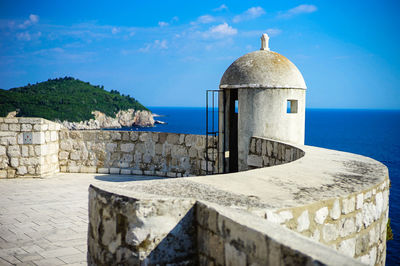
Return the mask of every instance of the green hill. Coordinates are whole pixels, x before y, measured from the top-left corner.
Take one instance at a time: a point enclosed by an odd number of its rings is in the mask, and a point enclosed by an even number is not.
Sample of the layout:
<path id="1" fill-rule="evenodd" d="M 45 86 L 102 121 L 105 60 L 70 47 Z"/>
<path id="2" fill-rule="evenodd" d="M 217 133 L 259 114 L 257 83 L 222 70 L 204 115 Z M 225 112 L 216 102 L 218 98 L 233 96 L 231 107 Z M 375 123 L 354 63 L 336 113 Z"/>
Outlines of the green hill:
<path id="1" fill-rule="evenodd" d="M 114 117 L 119 110 L 125 110 L 131 108 L 137 110 L 149 110 L 134 98 L 127 95 L 122 95 L 116 90 L 107 91 L 101 86 L 96 86 L 71 77 L 53 79 L 32 85 L 4 90 L 0 89 L 0 117 L 4 117 L 10 112 L 19 109 L 19 114 L 16 116 L 33 117 L 40 117 L 52 120 L 58 119 L 62 121 L 67 120 L 73 122 L 88 120 L 93 118 L 92 111 L 97 110 L 102 112 L 109 116 Z"/>

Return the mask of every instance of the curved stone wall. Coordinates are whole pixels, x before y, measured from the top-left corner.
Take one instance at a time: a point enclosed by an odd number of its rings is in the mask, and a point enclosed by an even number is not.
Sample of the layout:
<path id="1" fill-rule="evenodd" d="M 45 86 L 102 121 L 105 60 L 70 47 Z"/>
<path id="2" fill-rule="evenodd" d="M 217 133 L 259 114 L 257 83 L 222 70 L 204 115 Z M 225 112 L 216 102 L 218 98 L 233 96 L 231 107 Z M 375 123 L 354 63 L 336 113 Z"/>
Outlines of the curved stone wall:
<path id="1" fill-rule="evenodd" d="M 357 258 L 365 263 L 371 264 L 384 265 L 386 256 L 386 235 L 389 206 L 389 182 L 388 175 L 384 180 L 367 189 L 344 196 L 316 202 L 308 205 L 274 210 L 268 210 L 264 213 L 257 213 L 271 222 L 280 224 L 292 230 L 333 248 L 343 254 Z M 275 165 L 293 161 L 304 156 L 304 152 L 298 147 L 261 138 L 253 137 L 250 142 L 250 154 L 248 158 L 249 165 L 253 167 L 261 167 Z"/>
<path id="2" fill-rule="evenodd" d="M 310 240 L 287 229 L 265 221 L 248 213 L 192 199 L 181 199 L 166 197 L 149 197 L 145 195 L 139 198 L 119 194 L 115 191 L 111 192 L 91 186 L 89 192 L 88 265 L 237 265 L 363 265 L 356 261 L 316 242 Z"/>
<path id="3" fill-rule="evenodd" d="M 199 263 L 228 264 L 232 259 L 243 263 L 292 262 L 298 264 L 311 263 L 317 256 L 314 252 L 320 254 L 332 250 L 339 251 L 324 260 L 317 259 L 323 264 L 334 265 L 354 265 L 358 263 L 343 255 L 357 258 L 360 262 L 384 266 L 386 253 L 386 227 L 388 216 L 388 194 L 389 184 L 387 168 L 378 162 L 362 156 L 314 147 L 291 145 L 257 137 L 250 139 L 250 154 L 248 162 L 253 170 L 229 174 L 178 179 L 173 183 L 169 180 L 143 181 L 130 184 L 119 190 L 111 190 L 108 197 L 119 198 L 114 206 L 109 205 L 110 200 L 104 199 L 101 208 L 93 207 L 90 216 L 95 222 L 109 217 L 102 217 L 102 209 L 107 208 L 117 209 L 128 216 L 125 196 L 136 202 L 131 212 L 136 213 L 134 217 L 144 215 L 146 219 L 138 218 L 136 225 L 128 226 L 140 241 L 130 242 L 130 254 L 135 257 L 142 255 L 140 262 L 153 261 L 154 249 L 170 237 L 175 238 L 174 234 L 183 229 L 175 212 L 179 209 L 179 199 L 188 204 L 180 213 L 191 213 L 188 209 L 190 205 L 194 206 L 195 216 L 189 215 L 189 220 L 196 220 L 197 236 L 186 234 L 185 241 L 197 241 L 196 257 L 193 259 L 193 250 L 189 249 L 191 254 L 181 253 L 176 259 L 172 256 L 165 256 L 169 260 L 160 263 L 179 263 L 189 258 Z M 260 232 L 258 225 L 248 221 L 257 217 L 262 217 L 265 223 L 271 222 L 281 225 L 266 233 Z M 213 202 L 222 208 L 216 207 L 217 211 L 208 211 L 208 206 L 198 209 L 199 201 Z M 90 241 L 97 243 L 102 240 L 104 229 L 98 230 Z M 111 251 L 109 246 L 97 246 L 105 252 L 111 252 L 108 256 L 117 256 L 111 244 Z M 295 235 L 298 233 L 307 238 L 287 237 L 288 229 Z M 268 244 L 268 250 L 264 252 L 263 248 L 266 238 L 275 240 Z M 174 218 L 162 219 L 173 207 Z M 229 212 L 233 215 L 228 224 L 223 222 Z M 311 239 L 321 244 L 309 248 Z M 171 221 L 168 228 L 159 225 Z M 98 194 L 98 190 L 91 188 L 91 193 Z M 119 239 L 113 230 L 110 236 Z M 89 253 L 96 259 L 100 258 L 94 253 Z M 147 205 L 148 209 L 140 207 L 142 203 Z M 100 265 L 105 257 L 101 255 Z M 173 251 L 163 250 L 164 254 Z M 267 165 L 276 165 L 272 167 L 263 167 Z M 100 252 L 93 248 L 91 252 Z M 160 245 L 166 249 L 168 245 Z"/>
<path id="4" fill-rule="evenodd" d="M 247 158 L 247 164 L 250 169 L 273 166 L 291 162 L 296 160 L 304 156 L 304 151 L 299 148 L 292 145 L 281 142 L 275 141 L 269 139 L 253 137 L 250 139 L 249 150 L 249 154 Z"/>

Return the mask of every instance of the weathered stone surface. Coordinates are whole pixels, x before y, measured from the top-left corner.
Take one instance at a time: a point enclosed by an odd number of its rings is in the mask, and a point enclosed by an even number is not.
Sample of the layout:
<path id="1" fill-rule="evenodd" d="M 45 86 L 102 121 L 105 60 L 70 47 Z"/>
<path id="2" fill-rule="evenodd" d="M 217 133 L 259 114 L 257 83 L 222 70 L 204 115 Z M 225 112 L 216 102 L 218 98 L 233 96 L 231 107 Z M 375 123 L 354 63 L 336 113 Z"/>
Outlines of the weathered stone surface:
<path id="1" fill-rule="evenodd" d="M 336 199 L 333 204 L 333 206 L 330 212 L 330 217 L 335 220 L 336 220 L 340 217 L 341 211 L 340 207 L 340 203 L 338 199 Z"/>
<path id="2" fill-rule="evenodd" d="M 297 222 L 298 223 L 297 227 L 297 231 L 300 232 L 301 232 L 308 229 L 310 225 L 309 214 L 308 215 L 308 210 L 304 211 L 303 211 L 301 215 L 298 217 Z"/>
<path id="3" fill-rule="evenodd" d="M 314 221 L 315 219 L 315 222 L 319 224 L 323 224 L 324 223 L 326 218 L 327 218 L 329 211 L 327 207 L 324 207 L 322 208 L 317 211 L 316 210 Z"/>
<path id="4" fill-rule="evenodd" d="M 342 214 L 347 214 L 353 212 L 355 209 L 355 199 L 356 198 L 352 197 L 348 199 L 343 199 L 342 204 L 343 202 L 342 210 Z"/>
<path id="5" fill-rule="evenodd" d="M 362 208 L 363 204 L 363 193 L 361 193 L 357 195 L 357 199 L 356 208 L 357 210 Z"/>
<path id="6" fill-rule="evenodd" d="M 349 238 L 351 239 L 344 240 L 339 244 L 338 248 L 338 252 L 342 253 L 343 254 L 347 255 L 351 257 L 354 257 L 355 253 L 355 250 L 356 242 L 355 238 Z"/>
<path id="7" fill-rule="evenodd" d="M 134 146 L 136 146 L 132 143 L 127 143 L 125 144 L 121 144 L 121 151 L 124 152 L 132 152 L 134 150 Z"/>
<path id="8" fill-rule="evenodd" d="M 356 227 L 354 222 L 354 218 L 352 217 L 348 217 L 350 218 L 345 218 L 341 221 L 340 234 L 341 237 L 345 237 L 355 232 L 356 231 Z"/>
<path id="9" fill-rule="evenodd" d="M 334 224 L 328 223 L 323 226 L 322 235 L 323 235 L 323 239 L 325 242 L 329 242 L 337 239 L 338 235 L 339 235 L 339 231 L 336 224 Z"/>

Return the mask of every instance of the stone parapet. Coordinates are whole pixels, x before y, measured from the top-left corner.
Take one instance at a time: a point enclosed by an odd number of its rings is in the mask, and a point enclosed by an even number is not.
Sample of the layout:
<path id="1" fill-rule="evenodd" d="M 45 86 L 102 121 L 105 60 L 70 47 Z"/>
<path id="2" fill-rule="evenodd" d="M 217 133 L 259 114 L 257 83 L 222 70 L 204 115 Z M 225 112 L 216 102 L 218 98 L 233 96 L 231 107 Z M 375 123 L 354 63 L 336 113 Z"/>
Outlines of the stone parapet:
<path id="1" fill-rule="evenodd" d="M 0 178 L 31 177 L 39 177 L 59 172 L 58 157 L 58 132 L 61 127 L 59 124 L 40 118 L 29 118 L 20 117 L 16 118 L 0 118 Z"/>
<path id="2" fill-rule="evenodd" d="M 266 221 L 246 212 L 192 199 L 185 200 L 168 197 L 149 197 L 143 194 L 141 199 L 107 191 L 91 186 L 89 190 L 89 222 L 88 245 L 88 265 L 107 265 L 111 264 L 132 265 L 315 265 L 364 265 L 350 257 L 342 255 L 329 248 L 280 226 Z"/>
<path id="3" fill-rule="evenodd" d="M 304 151 L 297 147 L 289 144 L 268 139 L 255 137 L 251 137 L 249 145 L 249 154 L 247 158 L 247 163 L 250 169 L 278 165 L 291 162 L 296 160 L 304 156 Z"/>
<path id="4" fill-rule="evenodd" d="M 263 211 L 257 211 L 256 214 L 272 222 L 283 226 L 330 247 L 341 253 L 358 259 L 366 264 L 385 265 L 386 251 L 386 239 L 389 205 L 389 181 L 387 174 L 385 179 L 377 184 L 361 191 L 340 197 L 318 201 L 307 205 Z M 248 162 L 251 167 L 257 168 L 287 163 L 303 157 L 305 153 L 298 147 L 262 138 L 252 137 L 250 143 Z M 352 182 L 362 182 L 356 176 Z M 358 164 L 354 161 L 347 163 Z"/>
<path id="5" fill-rule="evenodd" d="M 60 141 L 59 160 L 61 172 L 69 172 L 113 174 L 126 174 L 174 177 L 178 177 L 196 175 L 201 175 L 206 173 L 205 147 L 205 136 L 197 135 L 150 132 L 124 131 L 107 131 L 103 130 L 95 131 L 74 131 L 62 130 L 60 133 Z M 209 162 L 210 166 L 213 167 L 214 161 Z"/>

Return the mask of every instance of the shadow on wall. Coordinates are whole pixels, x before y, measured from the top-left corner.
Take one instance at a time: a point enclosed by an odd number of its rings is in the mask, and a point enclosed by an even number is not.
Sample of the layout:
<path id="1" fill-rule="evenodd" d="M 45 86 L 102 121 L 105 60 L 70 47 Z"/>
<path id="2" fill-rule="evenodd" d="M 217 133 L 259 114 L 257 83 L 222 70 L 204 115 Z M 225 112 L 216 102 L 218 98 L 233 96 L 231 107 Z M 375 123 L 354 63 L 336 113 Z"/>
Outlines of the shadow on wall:
<path id="1" fill-rule="evenodd" d="M 141 263 L 144 262 L 150 265 L 165 264 L 171 263 L 181 265 L 196 265 L 198 257 L 197 255 L 196 238 L 197 232 L 194 220 L 195 212 L 195 206 L 188 211 L 176 225 L 163 239 L 146 257 Z M 138 246 L 143 246 L 144 250 L 146 250 L 146 245 L 151 242 L 147 239 Z"/>
<path id="2" fill-rule="evenodd" d="M 161 179 L 165 179 L 166 177 L 146 176 L 141 176 L 123 175 L 104 175 L 100 176 L 95 176 L 95 179 L 102 181 L 109 182 L 124 182 L 141 181 L 145 181 Z"/>

